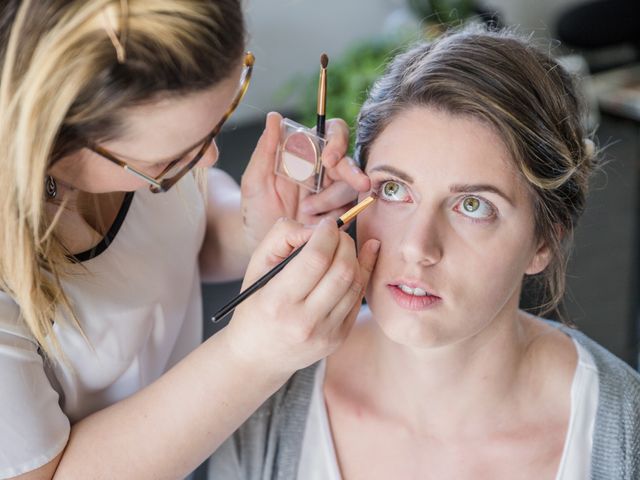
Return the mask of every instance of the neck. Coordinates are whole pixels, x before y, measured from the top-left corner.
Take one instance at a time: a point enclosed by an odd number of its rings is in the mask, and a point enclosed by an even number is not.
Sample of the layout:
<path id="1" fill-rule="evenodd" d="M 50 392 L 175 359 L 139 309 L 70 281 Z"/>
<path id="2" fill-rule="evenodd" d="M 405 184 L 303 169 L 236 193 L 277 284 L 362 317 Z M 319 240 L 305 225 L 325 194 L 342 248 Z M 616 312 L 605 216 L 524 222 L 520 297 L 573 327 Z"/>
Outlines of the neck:
<path id="1" fill-rule="evenodd" d="M 439 432 L 443 435 L 491 431 L 496 425 L 506 421 L 526 403 L 523 395 L 529 374 L 526 360 L 529 337 L 522 314 L 514 307 L 512 313 L 498 317 L 478 334 L 454 344 L 441 347 L 420 349 L 398 344 L 387 337 L 376 322 L 372 322 L 372 338 L 370 343 L 371 375 L 369 385 L 376 394 L 369 396 L 376 403 L 373 407 L 384 415 L 398 419 L 423 432 Z"/>
<path id="2" fill-rule="evenodd" d="M 47 198 L 47 210 L 50 223 L 57 217 L 54 233 L 71 253 L 78 253 L 88 250 L 100 242 L 115 219 L 124 198 L 124 192 L 115 192 L 103 194 L 95 194 L 84 192 L 67 183 L 55 179 L 56 185 L 56 196 Z"/>

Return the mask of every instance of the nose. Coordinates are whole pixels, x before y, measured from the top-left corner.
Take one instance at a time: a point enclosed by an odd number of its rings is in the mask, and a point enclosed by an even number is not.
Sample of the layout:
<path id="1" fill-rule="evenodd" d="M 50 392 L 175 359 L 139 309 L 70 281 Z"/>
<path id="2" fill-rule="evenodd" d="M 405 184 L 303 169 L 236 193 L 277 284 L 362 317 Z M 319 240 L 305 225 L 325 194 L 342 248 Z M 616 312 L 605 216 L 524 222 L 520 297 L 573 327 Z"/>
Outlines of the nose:
<path id="1" fill-rule="evenodd" d="M 216 164 L 219 157 L 219 150 L 216 143 L 214 138 L 206 149 L 202 157 L 195 167 L 202 168 L 208 168 L 213 166 Z"/>
<path id="2" fill-rule="evenodd" d="M 443 254 L 443 240 L 445 225 L 444 220 L 439 212 L 435 211 L 429 211 L 427 212 L 416 212 L 415 216 L 407 222 L 407 226 L 404 230 L 401 243 L 401 252 L 404 260 L 410 263 L 417 263 L 425 265 L 430 265 L 438 263 L 441 259 Z"/>

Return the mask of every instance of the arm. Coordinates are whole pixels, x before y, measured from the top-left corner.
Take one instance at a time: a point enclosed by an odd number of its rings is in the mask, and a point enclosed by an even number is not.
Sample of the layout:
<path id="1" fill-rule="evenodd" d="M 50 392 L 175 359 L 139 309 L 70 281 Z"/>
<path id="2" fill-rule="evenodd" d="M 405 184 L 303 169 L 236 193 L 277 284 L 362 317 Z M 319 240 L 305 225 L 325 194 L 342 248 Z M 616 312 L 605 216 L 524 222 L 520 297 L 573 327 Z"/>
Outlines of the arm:
<path id="1" fill-rule="evenodd" d="M 285 381 L 290 373 L 270 374 L 269 370 L 245 361 L 230 349 L 225 330 L 211 338 L 153 384 L 127 399 L 111 406 L 84 419 L 72 427 L 70 438 L 54 478 L 163 478 L 172 479 L 184 477 L 203 461 L 272 393 Z M 250 379 L 251 388 L 247 388 L 247 379 Z"/>
<path id="2" fill-rule="evenodd" d="M 217 282 L 235 280 L 243 276 L 251 254 L 245 240 L 245 234 L 241 210 L 240 188 L 228 174 L 216 168 L 211 168 L 208 173 L 206 212 L 206 232 L 199 259 L 201 276 L 204 282 Z"/>
<path id="3" fill-rule="evenodd" d="M 278 223 L 257 250 L 248 268 L 245 283 L 250 283 L 308 239 L 308 245 L 279 275 L 237 309 L 228 327 L 208 340 L 151 385 L 128 398 L 85 418 L 74 425 L 62 456 L 21 478 L 104 478 L 133 479 L 146 478 L 171 479 L 184 477 L 205 459 L 270 395 L 278 389 L 293 372 L 314 362 L 332 352 L 347 334 L 359 309 L 360 299 L 376 258 L 376 243 L 363 247 L 358 264 L 353 241 L 345 234 L 337 231 L 335 225 L 327 221 L 312 232 L 285 221 Z"/>
<path id="4" fill-rule="evenodd" d="M 233 353 L 224 331 L 210 339 L 149 387 L 122 401 L 89 416 L 74 425 L 65 450 L 47 465 L 16 478 L 23 479 L 103 478 L 136 479 L 142 478 L 169 479 L 183 478 L 205 459 L 271 394 L 287 379 L 288 373 L 270 375 L 268 371 L 246 361 Z M 251 378 L 251 389 L 246 388 L 247 378 Z M 203 381 L 203 372 L 207 372 L 207 381 Z"/>

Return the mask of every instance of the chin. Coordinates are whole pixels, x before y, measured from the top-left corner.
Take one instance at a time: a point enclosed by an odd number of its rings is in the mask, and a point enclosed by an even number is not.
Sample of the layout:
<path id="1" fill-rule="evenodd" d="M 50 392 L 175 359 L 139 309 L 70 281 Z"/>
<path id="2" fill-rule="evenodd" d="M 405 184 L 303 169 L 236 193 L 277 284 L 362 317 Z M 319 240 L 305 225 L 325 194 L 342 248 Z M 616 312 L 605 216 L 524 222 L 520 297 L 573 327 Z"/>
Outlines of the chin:
<path id="1" fill-rule="evenodd" d="M 455 341 L 440 323 L 440 319 L 434 318 L 433 314 L 428 314 L 404 311 L 396 308 L 377 308 L 375 304 L 370 305 L 373 319 L 385 337 L 397 344 L 413 348 L 426 349 L 442 347 Z"/>

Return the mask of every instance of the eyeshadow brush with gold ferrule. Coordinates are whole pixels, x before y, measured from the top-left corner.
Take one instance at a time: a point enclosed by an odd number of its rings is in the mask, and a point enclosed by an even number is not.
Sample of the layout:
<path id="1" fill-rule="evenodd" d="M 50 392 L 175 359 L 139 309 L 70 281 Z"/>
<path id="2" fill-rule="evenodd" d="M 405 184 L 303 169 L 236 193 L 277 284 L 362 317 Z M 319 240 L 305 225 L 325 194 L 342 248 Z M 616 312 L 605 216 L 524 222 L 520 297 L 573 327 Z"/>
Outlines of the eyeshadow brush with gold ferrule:
<path id="1" fill-rule="evenodd" d="M 212 322 L 219 322 L 223 318 L 230 313 L 242 302 L 262 287 L 279 272 L 303 249 L 306 243 L 299 247 L 283 260 L 266 273 L 250 286 L 239 294 L 212 316 Z M 340 228 L 348 223 L 352 220 L 361 212 L 376 200 L 376 195 L 372 194 L 360 202 L 337 219 L 337 226 Z"/>
<path id="2" fill-rule="evenodd" d="M 323 138 L 325 137 L 326 105 L 327 89 L 327 68 L 329 59 L 326 53 L 322 53 L 320 60 L 321 67 L 320 72 L 318 88 L 317 109 L 317 114 L 316 131 L 317 135 Z"/>
<path id="3" fill-rule="evenodd" d="M 325 139 L 326 131 L 326 110 L 327 88 L 327 68 L 329 60 L 327 53 L 322 53 L 320 59 L 320 65 L 321 67 L 319 77 L 317 103 L 316 133 L 320 138 Z M 322 187 L 324 182 L 324 169 L 321 167 L 323 162 L 319 161 L 317 163 L 317 172 L 319 176 L 318 186 Z"/>

